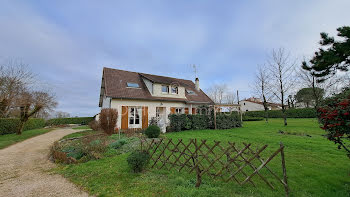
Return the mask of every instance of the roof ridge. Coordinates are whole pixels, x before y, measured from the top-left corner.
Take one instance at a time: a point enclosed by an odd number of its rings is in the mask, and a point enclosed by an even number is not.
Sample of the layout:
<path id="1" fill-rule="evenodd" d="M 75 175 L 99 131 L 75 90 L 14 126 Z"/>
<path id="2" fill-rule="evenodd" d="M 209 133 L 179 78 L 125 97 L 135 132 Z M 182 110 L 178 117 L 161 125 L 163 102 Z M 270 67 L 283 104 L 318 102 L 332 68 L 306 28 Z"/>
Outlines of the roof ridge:
<path id="1" fill-rule="evenodd" d="M 144 75 L 142 74 L 147 75 L 149 75 L 157 77 L 163 77 L 167 78 L 180 80 L 189 81 L 193 83 L 193 81 L 188 79 L 184 79 L 172 77 L 164 76 L 160 75 L 156 75 L 147 73 L 144 73 L 132 71 L 117 69 L 115 68 L 103 67 L 103 69 L 109 69 L 121 71 L 134 73 Z"/>

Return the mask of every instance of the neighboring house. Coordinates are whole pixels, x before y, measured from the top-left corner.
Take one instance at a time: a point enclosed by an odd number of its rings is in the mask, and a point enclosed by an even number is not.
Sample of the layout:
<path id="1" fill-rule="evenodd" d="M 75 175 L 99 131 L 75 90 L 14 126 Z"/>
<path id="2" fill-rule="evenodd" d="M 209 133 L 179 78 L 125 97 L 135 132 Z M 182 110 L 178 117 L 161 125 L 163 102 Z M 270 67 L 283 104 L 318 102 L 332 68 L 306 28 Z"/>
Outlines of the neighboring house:
<path id="1" fill-rule="evenodd" d="M 243 112 L 250 111 L 263 111 L 264 109 L 263 103 L 260 99 L 252 97 L 241 101 L 240 100 L 241 109 Z M 268 102 L 268 106 L 269 110 L 277 110 L 282 108 L 280 104 L 279 104 Z"/>
<path id="2" fill-rule="evenodd" d="M 147 128 L 151 118 L 157 118 L 162 131 L 166 132 L 166 127 L 169 123 L 168 116 L 170 114 L 195 114 L 197 108 L 201 105 L 214 105 L 213 101 L 199 88 L 199 80 L 197 77 L 194 84 L 191 80 L 180 79 L 135 72 L 121 70 L 108 68 L 104 68 L 103 71 L 100 95 L 99 103 L 99 107 L 104 108 L 113 108 L 117 109 L 118 113 L 117 128 L 123 130 L 131 128 Z"/>

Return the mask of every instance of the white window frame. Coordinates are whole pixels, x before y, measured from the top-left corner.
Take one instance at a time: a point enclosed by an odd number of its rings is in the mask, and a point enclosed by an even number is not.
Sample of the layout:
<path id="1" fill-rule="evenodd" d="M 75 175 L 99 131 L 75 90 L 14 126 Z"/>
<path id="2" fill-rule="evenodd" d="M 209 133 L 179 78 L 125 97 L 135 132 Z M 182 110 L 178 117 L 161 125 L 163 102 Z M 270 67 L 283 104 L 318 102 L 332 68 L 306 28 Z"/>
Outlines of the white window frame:
<path id="1" fill-rule="evenodd" d="M 161 88 L 161 92 L 164 94 L 169 94 L 170 88 L 168 85 L 162 85 Z M 167 92 L 165 92 L 163 91 L 163 87 L 166 87 L 167 88 Z"/>
<path id="2" fill-rule="evenodd" d="M 128 122 L 129 128 L 142 128 L 142 109 L 141 107 L 131 106 L 132 107 L 127 107 L 129 108 L 128 115 Z M 137 118 L 139 121 L 138 122 L 140 123 L 136 124 L 136 122 Z M 137 117 L 138 115 L 138 118 Z"/>
<path id="3" fill-rule="evenodd" d="M 178 89 L 179 91 L 178 87 L 174 86 L 176 87 L 171 87 L 171 93 L 174 94 L 178 94 Z M 175 92 L 172 91 L 175 89 Z"/>
<path id="4" fill-rule="evenodd" d="M 182 108 L 175 108 L 175 114 L 183 114 L 184 113 L 184 109 Z"/>

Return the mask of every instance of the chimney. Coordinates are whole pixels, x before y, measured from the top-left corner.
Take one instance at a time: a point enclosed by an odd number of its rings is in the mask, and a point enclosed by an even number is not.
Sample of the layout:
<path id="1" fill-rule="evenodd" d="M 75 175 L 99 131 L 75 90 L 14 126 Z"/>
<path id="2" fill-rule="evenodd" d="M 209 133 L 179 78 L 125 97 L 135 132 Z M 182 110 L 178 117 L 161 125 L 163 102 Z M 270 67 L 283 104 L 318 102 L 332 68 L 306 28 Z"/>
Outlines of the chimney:
<path id="1" fill-rule="evenodd" d="M 197 91 L 200 91 L 199 83 L 199 79 L 197 77 L 195 80 L 195 87 Z"/>

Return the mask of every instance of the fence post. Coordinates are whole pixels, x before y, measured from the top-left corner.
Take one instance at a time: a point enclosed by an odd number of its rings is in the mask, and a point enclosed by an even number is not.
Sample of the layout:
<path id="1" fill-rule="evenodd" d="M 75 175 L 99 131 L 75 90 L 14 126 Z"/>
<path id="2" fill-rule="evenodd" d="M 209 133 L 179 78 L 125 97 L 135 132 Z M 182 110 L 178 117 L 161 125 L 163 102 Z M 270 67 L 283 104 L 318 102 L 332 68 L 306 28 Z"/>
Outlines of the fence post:
<path id="1" fill-rule="evenodd" d="M 282 142 L 280 142 L 280 147 L 282 148 L 281 151 L 282 169 L 283 171 L 283 180 L 285 184 L 284 185 L 285 190 L 286 194 L 286 197 L 289 197 L 289 189 L 287 179 L 287 175 L 285 163 L 284 150 L 284 146 Z"/>

